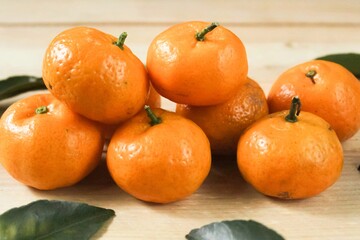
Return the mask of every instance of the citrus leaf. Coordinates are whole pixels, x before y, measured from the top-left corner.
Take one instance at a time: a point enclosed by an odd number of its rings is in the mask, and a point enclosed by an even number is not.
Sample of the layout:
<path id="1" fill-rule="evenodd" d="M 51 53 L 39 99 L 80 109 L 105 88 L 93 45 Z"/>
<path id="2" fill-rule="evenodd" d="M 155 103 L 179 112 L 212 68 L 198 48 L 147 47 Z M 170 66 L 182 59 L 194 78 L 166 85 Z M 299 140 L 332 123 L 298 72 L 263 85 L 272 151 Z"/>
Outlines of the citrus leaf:
<path id="1" fill-rule="evenodd" d="M 336 54 L 333 54 L 322 56 L 315 59 L 322 60 L 324 60 L 334 62 L 339 64 L 346 68 L 351 72 L 359 79 L 360 79 L 360 54 L 356 53 L 340 53 Z"/>
<path id="2" fill-rule="evenodd" d="M 242 220 L 234 220 L 230 221 L 225 221 L 212 223 L 201 227 L 202 228 L 192 230 L 187 236 L 186 234 L 186 239 L 191 240 L 246 240 L 259 240 L 257 239 L 266 240 L 284 240 L 284 238 L 274 231 L 259 223 L 255 221 L 249 220 L 250 221 Z"/>
<path id="3" fill-rule="evenodd" d="M 82 203 L 51 200 L 39 200 L 18 208 L 14 208 L 0 215 L 0 239 L 13 240 L 13 239 L 20 240 L 18 239 L 25 240 L 29 239 L 33 240 L 58 239 L 77 240 L 88 239 L 99 230 L 106 221 L 114 216 L 115 212 L 113 210 L 101 208 Z"/>
<path id="4" fill-rule="evenodd" d="M 1 100 L 13 97 L 19 94 L 24 93 L 29 91 L 47 89 L 41 77 L 37 77 L 28 75 L 20 75 L 16 76 L 13 76 L 6 79 L 0 80 L 0 100 Z"/>

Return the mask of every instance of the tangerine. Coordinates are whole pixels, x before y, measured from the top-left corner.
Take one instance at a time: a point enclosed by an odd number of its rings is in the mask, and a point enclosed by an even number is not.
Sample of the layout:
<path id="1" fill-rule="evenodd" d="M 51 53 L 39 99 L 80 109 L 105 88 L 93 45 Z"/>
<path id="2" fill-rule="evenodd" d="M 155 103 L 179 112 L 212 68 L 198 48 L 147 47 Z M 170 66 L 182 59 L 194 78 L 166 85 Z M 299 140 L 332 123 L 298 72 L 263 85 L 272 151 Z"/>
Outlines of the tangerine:
<path id="1" fill-rule="evenodd" d="M 236 155 L 238 141 L 244 130 L 254 122 L 268 114 L 268 108 L 265 93 L 256 81 L 248 78 L 247 82 L 240 86 L 234 96 L 225 102 L 220 104 L 209 106 L 194 106 L 182 104 L 176 104 L 176 113 L 185 117 L 193 121 L 202 128 L 209 139 L 211 147 L 212 153 L 223 155 Z"/>
<path id="2" fill-rule="evenodd" d="M 20 100 L 11 105 L 3 114 L 0 121 L 0 162 L 12 177 L 26 185 L 43 190 L 48 190 L 70 186 L 80 181 L 94 169 L 101 159 L 102 151 L 104 143 L 104 139 L 98 124 L 80 115 L 73 112 L 64 104 L 50 94 L 38 94 Z"/>
<path id="3" fill-rule="evenodd" d="M 215 23 L 211 23 L 196 21 L 192 21 L 174 25 L 157 36 L 150 44 L 147 55 L 147 67 L 152 83 L 159 94 L 177 103 L 193 105 L 197 106 L 218 104 L 228 100 L 231 96 L 235 94 L 237 88 L 246 81 L 248 66 L 247 58 L 245 48 L 242 42 L 236 35 L 226 28 Z"/>
<path id="4" fill-rule="evenodd" d="M 152 108 L 160 108 L 161 106 L 161 97 L 158 92 L 154 89 L 152 85 L 150 83 L 149 94 L 146 103 L 146 105 L 150 106 Z M 113 134 L 116 130 L 122 123 L 117 123 L 119 124 L 104 124 L 102 125 L 104 134 L 106 139 L 108 140 L 111 139 L 111 138 Z"/>
<path id="5" fill-rule="evenodd" d="M 121 34 L 118 40 L 114 37 L 110 35 L 93 28 L 85 27 L 75 27 L 62 32 L 53 39 L 46 50 L 43 62 L 43 75 L 44 83 L 52 94 L 59 99 L 67 104 L 70 109 L 85 116 L 90 119 L 109 124 L 116 124 L 125 120 L 135 115 L 144 105 L 148 94 L 149 84 L 148 76 L 144 65 L 131 51 L 124 43 L 127 33 Z"/>
<path id="6" fill-rule="evenodd" d="M 159 203 L 167 203 L 176 201 L 184 198 L 190 195 L 199 188 L 209 173 L 211 164 L 211 154 L 209 141 L 203 131 L 193 122 L 174 113 L 159 109 L 151 110 L 147 105 L 146 109 L 147 113 L 143 111 L 120 126 L 116 131 L 111 139 L 109 144 L 106 158 L 109 171 L 116 184 L 126 192 L 139 199 L 145 201 Z"/>
<path id="7" fill-rule="evenodd" d="M 238 167 L 244 179 L 260 192 L 269 196 L 285 199 L 298 199 L 311 197 L 322 192 L 334 184 L 341 174 L 343 163 L 343 155 L 342 146 L 335 132 L 328 123 L 317 115 L 307 112 L 303 112 L 299 115 L 300 107 L 299 98 L 295 97 L 292 100 L 290 112 L 285 110 L 271 114 L 261 119 L 250 126 L 240 138 L 238 146 L 237 159 Z"/>
<path id="8" fill-rule="evenodd" d="M 332 127 L 341 141 L 344 141 L 352 137 L 360 129 L 360 83 L 354 75 L 341 65 L 329 61 L 319 60 L 313 60 L 295 66 L 281 74 L 272 86 L 268 96 L 268 100 L 269 110 L 271 113 L 287 109 L 292 99 L 295 95 L 302 99 L 302 109 L 315 114 L 326 120 Z"/>

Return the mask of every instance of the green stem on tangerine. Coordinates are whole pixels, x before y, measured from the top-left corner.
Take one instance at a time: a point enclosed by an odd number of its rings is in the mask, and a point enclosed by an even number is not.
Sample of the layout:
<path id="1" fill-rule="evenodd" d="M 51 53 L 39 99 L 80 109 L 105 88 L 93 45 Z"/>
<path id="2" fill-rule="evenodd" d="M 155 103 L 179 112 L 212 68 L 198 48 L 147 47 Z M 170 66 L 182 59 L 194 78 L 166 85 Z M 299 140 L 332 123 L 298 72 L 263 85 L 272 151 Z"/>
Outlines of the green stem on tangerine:
<path id="1" fill-rule="evenodd" d="M 314 78 L 317 73 L 315 70 L 310 70 L 304 75 L 309 78 L 310 78 L 313 83 L 315 84 L 315 82 Z"/>
<path id="2" fill-rule="evenodd" d="M 299 115 L 301 108 L 301 104 L 300 100 L 298 96 L 294 96 L 292 100 L 289 113 L 285 118 L 286 121 L 291 122 L 293 123 L 298 121 L 297 116 Z"/>
<path id="3" fill-rule="evenodd" d="M 127 36 L 127 34 L 128 33 L 124 32 L 122 33 L 121 33 L 118 39 L 114 44 L 120 48 L 122 50 L 124 50 L 124 43 Z"/>
<path id="4" fill-rule="evenodd" d="M 200 32 L 197 32 L 195 35 L 196 39 L 199 41 L 203 41 L 205 40 L 205 36 L 206 34 L 214 29 L 219 26 L 219 23 L 215 22 L 213 22 L 213 23 L 205 28 Z"/>
<path id="5" fill-rule="evenodd" d="M 36 107 L 35 113 L 38 114 L 43 114 L 48 112 L 48 110 L 47 106 L 41 106 L 37 108 Z"/>
<path id="6" fill-rule="evenodd" d="M 145 106 L 144 108 L 147 113 L 147 114 L 151 121 L 150 122 L 151 126 L 153 126 L 161 123 L 162 121 L 162 119 L 161 118 L 156 116 L 151 109 L 150 106 L 146 105 Z"/>

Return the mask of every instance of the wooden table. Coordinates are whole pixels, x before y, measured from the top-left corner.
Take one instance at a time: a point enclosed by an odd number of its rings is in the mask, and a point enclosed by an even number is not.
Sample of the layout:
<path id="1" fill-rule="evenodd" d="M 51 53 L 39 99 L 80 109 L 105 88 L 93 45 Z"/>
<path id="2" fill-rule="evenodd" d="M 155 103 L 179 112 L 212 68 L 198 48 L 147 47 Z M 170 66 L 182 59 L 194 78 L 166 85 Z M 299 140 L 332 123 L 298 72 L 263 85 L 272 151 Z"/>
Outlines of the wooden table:
<path id="1" fill-rule="evenodd" d="M 302 1 L 215 1 L 147 1 L 143 0 L 131 1 L 74 1 L 70 0 L 54 1 L 20 1 L 0 0 L 0 78 L 21 74 L 41 75 L 41 63 L 45 49 L 53 37 L 66 28 L 79 25 L 91 26 L 115 35 L 127 30 L 128 36 L 126 43 L 141 60 L 145 61 L 147 48 L 153 38 L 159 33 L 175 23 L 191 20 L 218 21 L 238 35 L 246 46 L 249 64 L 249 75 L 260 83 L 266 93 L 279 74 L 294 65 L 325 54 L 344 52 L 360 52 L 360 2 L 356 0 Z M 52 191 L 38 191 L 24 186 L 11 178 L 4 169 L 0 166 L 0 213 L 14 207 L 21 206 L 38 199 L 55 199 L 79 201 L 115 210 L 117 215 L 110 224 L 96 235 L 100 239 L 182 239 L 192 229 L 214 221 L 241 219 L 254 219 L 276 230 L 287 239 L 360 239 L 360 174 L 357 170 L 360 160 L 360 133 L 343 144 L 345 155 L 345 164 L 341 178 L 330 189 L 319 195 L 310 199 L 298 201 L 281 201 L 263 196 L 243 181 L 236 167 L 235 158 L 215 158 L 211 172 L 204 184 L 196 193 L 184 200 L 172 204 L 162 205 L 144 203 L 131 197 L 118 188 L 112 181 L 103 163 L 92 174 L 79 184 L 69 188 Z M 174 104 L 165 100 L 162 107 L 170 110 L 174 109 Z M 1 102 L 2 106 L 17 99 Z"/>

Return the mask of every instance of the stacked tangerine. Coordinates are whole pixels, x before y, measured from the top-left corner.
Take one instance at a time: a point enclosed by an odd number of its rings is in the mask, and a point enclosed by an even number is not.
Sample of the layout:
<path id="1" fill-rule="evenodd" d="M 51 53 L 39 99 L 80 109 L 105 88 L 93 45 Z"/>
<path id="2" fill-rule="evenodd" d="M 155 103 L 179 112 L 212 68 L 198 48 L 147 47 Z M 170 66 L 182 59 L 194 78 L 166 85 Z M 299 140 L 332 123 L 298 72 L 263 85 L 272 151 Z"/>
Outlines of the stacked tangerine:
<path id="1" fill-rule="evenodd" d="M 2 135 L 0 145 L 1 163 L 14 178 L 27 185 L 42 190 L 48 190 L 70 186 L 80 181 L 97 166 L 101 158 L 104 143 L 103 124 L 116 124 L 133 116 L 142 108 L 146 101 L 149 89 L 149 83 L 146 70 L 142 63 L 124 44 L 127 33 L 120 34 L 119 39 L 92 28 L 82 27 L 76 27 L 65 31 L 56 36 L 47 48 L 43 62 L 43 80 L 51 94 L 39 94 L 23 99 L 9 107 L 1 118 L 0 130 Z"/>
<path id="2" fill-rule="evenodd" d="M 245 47 L 241 40 L 231 31 L 217 23 L 195 22 L 185 22 L 171 27 L 157 36 L 150 45 L 147 56 L 147 68 L 154 87 L 161 95 L 176 103 L 176 113 L 193 121 L 202 128 L 209 139 L 212 153 L 222 155 L 236 155 L 237 143 L 243 130 L 257 120 L 268 114 L 268 109 L 265 95 L 258 83 L 248 77 L 248 62 Z"/>
<path id="3" fill-rule="evenodd" d="M 106 159 L 109 171 L 116 184 L 134 197 L 149 202 L 166 203 L 183 199 L 197 190 L 206 178 L 210 170 L 212 154 L 236 154 L 239 169 L 244 178 L 263 194 L 286 199 L 311 197 L 323 191 L 334 183 L 341 173 L 343 158 L 340 140 L 349 139 L 359 128 L 360 85 L 343 69 L 326 62 L 309 63 L 309 67 L 298 66 L 281 76 L 274 85 L 267 99 L 259 84 L 248 76 L 248 64 L 245 48 L 241 40 L 232 32 L 219 24 L 193 21 L 177 24 L 159 34 L 150 45 L 147 53 L 146 68 L 124 43 L 127 36 L 124 32 L 117 38 L 92 28 L 84 27 L 71 28 L 61 33 L 53 39 L 46 51 L 43 63 L 43 79 L 51 94 L 40 94 L 19 101 L 11 106 L 3 115 L 0 122 L 0 149 L 1 163 L 15 179 L 35 188 L 47 190 L 70 186 L 78 182 L 93 170 L 100 161 L 105 138 L 110 138 Z M 340 81 L 331 99 L 317 109 L 312 98 L 329 90 L 334 85 L 324 84 L 329 72 L 328 68 L 335 69 L 335 77 L 330 82 Z M 158 93 L 176 103 L 176 114 L 160 108 L 160 97 Z M 299 72 L 300 68 L 316 87 L 309 94 L 306 86 L 309 82 L 298 82 L 295 77 Z M 348 102 L 350 109 L 334 115 L 335 106 L 344 108 Z M 300 96 L 306 108 L 314 113 L 300 112 L 300 100 L 296 95 Z M 338 116 L 347 123 L 345 128 L 335 122 Z M 323 116 L 330 115 L 328 122 L 317 115 L 320 111 Z M 268 115 L 268 104 L 274 113 Z M 351 119 L 347 119 L 348 112 L 353 113 Z"/>
<path id="4" fill-rule="evenodd" d="M 268 96 L 268 103 L 271 114 L 252 125 L 239 140 L 237 158 L 239 168 L 244 178 L 263 194 L 284 199 L 295 199 L 311 197 L 320 193 L 334 184 L 341 174 L 343 163 L 343 152 L 341 143 L 352 137 L 360 129 L 360 83 L 352 73 L 339 64 L 327 61 L 313 60 L 295 66 L 285 71 L 273 84 Z M 290 111 L 284 110 L 289 108 L 290 103 Z"/>
<path id="5" fill-rule="evenodd" d="M 160 94 L 177 103 L 176 112 L 192 120 L 200 126 L 210 140 L 211 149 L 214 154 L 230 154 L 237 153 L 237 161 L 240 172 L 247 181 L 263 194 L 284 199 L 295 199 L 311 197 L 320 193 L 334 184 L 341 174 L 343 163 L 343 153 L 341 143 L 354 135 L 360 129 L 360 83 L 347 69 L 335 63 L 324 61 L 310 61 L 290 69 L 280 76 L 271 89 L 267 101 L 262 90 L 256 82 L 247 77 L 247 62 L 245 50 L 240 40 L 232 33 L 214 23 L 207 26 L 206 23 L 190 22 L 173 26 L 156 37 L 150 46 L 147 58 L 147 66 L 154 86 Z M 268 115 L 268 102 L 272 114 Z M 300 112 L 302 105 L 304 111 Z"/>
<path id="6" fill-rule="evenodd" d="M 209 141 L 201 129 L 193 122 L 173 113 L 157 108 L 160 104 L 160 97 L 152 87 L 145 66 L 124 43 L 128 34 L 124 33 L 117 38 L 93 28 L 83 27 L 75 27 L 62 32 L 53 39 L 46 51 L 43 62 L 43 80 L 51 94 L 39 94 L 23 99 L 9 107 L 1 118 L 0 129 L 1 135 L 0 146 L 1 163 L 15 179 L 27 185 L 38 189 L 47 190 L 70 186 L 80 181 L 94 169 L 101 159 L 105 138 L 111 136 L 107 156 L 107 163 L 109 171 L 115 182 L 123 189 L 137 198 L 147 201 L 163 203 L 176 201 L 189 195 L 198 189 L 210 171 L 211 157 Z"/>

